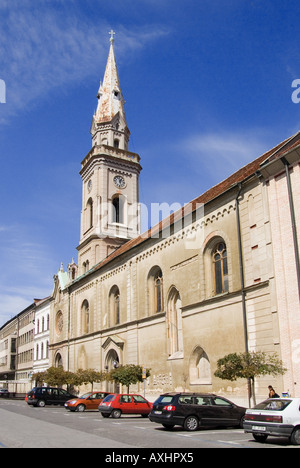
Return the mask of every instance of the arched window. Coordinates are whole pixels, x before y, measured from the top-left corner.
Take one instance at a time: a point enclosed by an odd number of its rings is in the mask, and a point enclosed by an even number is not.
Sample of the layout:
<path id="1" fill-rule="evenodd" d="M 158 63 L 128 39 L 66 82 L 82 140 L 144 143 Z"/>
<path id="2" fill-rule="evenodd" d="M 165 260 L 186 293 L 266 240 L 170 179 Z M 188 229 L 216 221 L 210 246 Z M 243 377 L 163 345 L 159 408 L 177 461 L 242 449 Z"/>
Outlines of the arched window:
<path id="1" fill-rule="evenodd" d="M 89 304 L 87 300 L 85 300 L 82 305 L 81 310 L 81 317 L 82 329 L 82 333 L 85 334 L 89 333 L 90 329 L 90 315 Z"/>
<path id="2" fill-rule="evenodd" d="M 215 288 L 215 294 L 220 294 L 228 291 L 228 270 L 227 255 L 226 244 L 223 242 L 219 242 L 216 246 L 213 251 L 212 257 L 213 265 L 214 276 Z"/>
<path id="3" fill-rule="evenodd" d="M 153 266 L 150 271 L 147 278 L 148 300 L 149 313 L 152 314 L 162 312 L 164 309 L 163 285 L 163 274 L 161 268 L 158 266 Z"/>
<path id="4" fill-rule="evenodd" d="M 167 309 L 167 316 L 168 338 L 168 342 L 169 354 L 170 358 L 178 358 L 183 357 L 183 338 L 182 321 L 181 300 L 180 295 L 177 289 L 174 286 L 169 293 Z"/>
<path id="5" fill-rule="evenodd" d="M 113 325 L 118 325 L 120 322 L 120 292 L 118 287 L 117 286 L 113 286 L 110 292 L 109 298 L 110 316 L 111 317 L 110 324 Z"/>
<path id="6" fill-rule="evenodd" d="M 92 198 L 90 198 L 87 203 L 87 230 L 93 227 L 93 202 Z"/>
<path id="7" fill-rule="evenodd" d="M 164 311 L 163 310 L 163 279 L 161 270 L 159 270 L 156 275 L 154 280 L 155 290 L 155 311 L 156 313 Z"/>
<path id="8" fill-rule="evenodd" d="M 121 195 L 117 195 L 113 197 L 112 202 L 113 209 L 112 214 L 112 222 L 117 223 L 124 224 L 124 199 Z"/>

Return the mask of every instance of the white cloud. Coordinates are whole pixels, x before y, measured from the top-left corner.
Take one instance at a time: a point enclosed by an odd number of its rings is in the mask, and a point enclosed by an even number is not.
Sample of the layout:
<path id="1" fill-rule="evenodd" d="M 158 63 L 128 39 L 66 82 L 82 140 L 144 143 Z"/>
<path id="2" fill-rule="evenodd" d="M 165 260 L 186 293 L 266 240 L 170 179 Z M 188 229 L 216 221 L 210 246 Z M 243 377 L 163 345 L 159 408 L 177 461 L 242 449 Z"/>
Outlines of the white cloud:
<path id="1" fill-rule="evenodd" d="M 179 146 L 186 149 L 185 153 L 189 164 L 193 166 L 193 169 L 196 173 L 204 175 L 205 173 L 217 183 L 223 180 L 242 167 L 258 157 L 272 147 L 269 142 L 270 136 L 269 132 L 262 133 L 262 130 L 256 130 L 244 131 L 240 130 L 235 132 L 211 132 L 194 135 L 181 142 Z"/>
<path id="2" fill-rule="evenodd" d="M 100 16 L 96 21 L 80 17 L 68 9 L 68 15 L 62 14 L 61 8 L 67 8 L 65 2 L 61 2 L 61 7 L 53 8 L 52 3 L 45 1 L 34 7 L 32 2 L 21 1 L 20 8 L 16 8 L 16 1 L 10 3 L 6 2 L 2 7 L 2 26 L 0 32 L 0 52 L 1 74 L 0 78 L 4 80 L 6 85 L 6 104 L 0 108 L 0 122 L 5 123 L 10 116 L 15 115 L 37 102 L 50 97 L 54 89 L 60 88 L 60 92 L 67 93 L 71 87 L 83 83 L 89 76 L 100 76 L 100 72 L 107 57 L 109 42 L 108 30 L 112 27 Z M 118 48 L 123 52 L 124 48 L 127 52 L 142 48 L 147 42 L 152 41 L 167 32 L 161 27 L 127 29 L 120 25 L 118 29 Z"/>
<path id="3" fill-rule="evenodd" d="M 0 318 L 0 326 L 5 322 L 31 304 L 34 298 L 44 298 L 51 294 L 53 286 L 53 274 L 58 270 L 58 266 L 54 262 L 51 252 L 47 246 L 36 240 L 34 234 L 30 232 L 23 226 L 16 225 L 9 228 L 9 237 L 5 231 L 0 238 L 0 261 L 1 265 L 0 278 L 0 301 L 1 305 Z"/>

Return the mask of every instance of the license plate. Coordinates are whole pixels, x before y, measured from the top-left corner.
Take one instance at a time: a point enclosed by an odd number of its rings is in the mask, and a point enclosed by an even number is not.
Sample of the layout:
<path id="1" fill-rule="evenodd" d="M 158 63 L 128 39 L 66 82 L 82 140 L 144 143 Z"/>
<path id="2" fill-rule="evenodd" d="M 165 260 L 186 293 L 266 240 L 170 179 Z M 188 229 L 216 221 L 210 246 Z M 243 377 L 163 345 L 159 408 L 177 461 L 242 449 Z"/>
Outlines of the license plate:
<path id="1" fill-rule="evenodd" d="M 252 426 L 252 430 L 259 431 L 261 432 L 266 431 L 266 427 L 262 426 Z"/>
<path id="2" fill-rule="evenodd" d="M 162 414 L 162 411 L 154 411 L 154 414 L 160 414 L 158 415 Z"/>

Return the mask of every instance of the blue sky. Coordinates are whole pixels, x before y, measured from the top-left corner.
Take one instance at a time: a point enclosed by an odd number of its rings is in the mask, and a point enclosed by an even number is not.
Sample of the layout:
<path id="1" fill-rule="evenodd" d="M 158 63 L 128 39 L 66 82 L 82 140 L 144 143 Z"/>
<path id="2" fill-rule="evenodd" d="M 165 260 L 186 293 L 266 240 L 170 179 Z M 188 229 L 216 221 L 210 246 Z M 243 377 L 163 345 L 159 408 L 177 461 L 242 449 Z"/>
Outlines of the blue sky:
<path id="1" fill-rule="evenodd" d="M 143 170 L 140 181 L 140 201 L 148 205 L 152 202 L 186 203 L 225 178 L 236 170 L 300 129 L 300 105 L 292 101 L 292 81 L 300 78 L 300 5 L 298 1 L 254 0 L 0 0 L 0 80 L 5 83 L 5 99 L 0 87 L 0 149 L 1 167 L 0 199 L 1 207 L 0 230 L 0 326 L 31 303 L 34 298 L 46 297 L 52 292 L 54 276 L 62 261 L 66 267 L 73 257 L 77 259 L 76 247 L 79 243 L 81 198 L 80 162 L 91 148 L 90 125 L 97 103 L 96 95 L 103 76 L 109 48 L 109 32 L 112 27 L 116 33 L 115 49 L 121 85 L 126 102 L 125 110 L 131 135 L 130 150 L 141 154 Z"/>

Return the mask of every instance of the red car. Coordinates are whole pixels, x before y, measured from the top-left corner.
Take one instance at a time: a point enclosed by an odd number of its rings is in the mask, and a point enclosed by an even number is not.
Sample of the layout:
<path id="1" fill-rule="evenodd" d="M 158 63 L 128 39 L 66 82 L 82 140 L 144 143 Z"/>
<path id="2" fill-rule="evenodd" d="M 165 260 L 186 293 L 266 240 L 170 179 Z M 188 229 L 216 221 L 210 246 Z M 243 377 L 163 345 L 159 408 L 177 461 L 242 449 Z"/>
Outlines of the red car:
<path id="1" fill-rule="evenodd" d="M 77 398 L 72 398 L 74 399 L 69 400 L 64 404 L 65 408 L 71 411 L 83 412 L 86 410 L 97 410 L 98 406 L 102 401 L 109 393 L 107 392 L 89 392 Z"/>
<path id="2" fill-rule="evenodd" d="M 105 398 L 99 406 L 98 409 L 102 416 L 108 418 L 110 415 L 114 418 L 120 418 L 122 414 L 139 414 L 143 416 L 143 417 L 147 417 L 151 411 L 152 407 L 152 403 L 148 402 L 145 398 L 140 395 L 134 394 L 110 394 Z"/>

